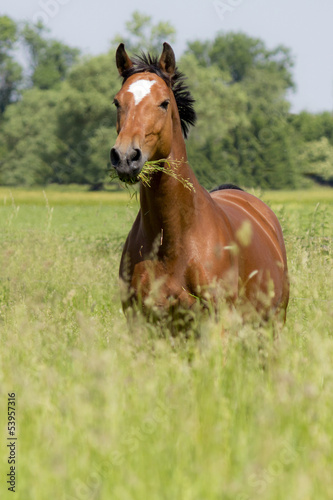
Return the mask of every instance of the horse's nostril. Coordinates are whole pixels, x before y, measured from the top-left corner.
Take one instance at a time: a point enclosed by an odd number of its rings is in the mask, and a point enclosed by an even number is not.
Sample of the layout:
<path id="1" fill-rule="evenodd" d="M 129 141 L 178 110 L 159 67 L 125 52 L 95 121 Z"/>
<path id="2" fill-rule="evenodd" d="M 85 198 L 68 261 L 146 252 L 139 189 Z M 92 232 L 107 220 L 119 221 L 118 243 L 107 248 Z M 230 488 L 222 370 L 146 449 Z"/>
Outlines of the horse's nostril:
<path id="1" fill-rule="evenodd" d="M 113 167 L 117 167 L 119 165 L 120 161 L 120 156 L 116 149 L 114 148 L 112 148 L 110 154 L 111 163 Z"/>
<path id="2" fill-rule="evenodd" d="M 131 154 L 131 158 L 130 158 L 132 162 L 136 162 L 140 160 L 142 155 L 142 154 L 140 149 L 134 149 L 133 153 Z"/>
<path id="3" fill-rule="evenodd" d="M 132 170 L 140 161 L 142 157 L 141 149 L 136 148 L 131 149 L 127 154 L 123 154 L 115 147 L 113 147 L 110 152 L 110 157 L 112 166 L 118 171 L 121 169 L 127 169 Z"/>

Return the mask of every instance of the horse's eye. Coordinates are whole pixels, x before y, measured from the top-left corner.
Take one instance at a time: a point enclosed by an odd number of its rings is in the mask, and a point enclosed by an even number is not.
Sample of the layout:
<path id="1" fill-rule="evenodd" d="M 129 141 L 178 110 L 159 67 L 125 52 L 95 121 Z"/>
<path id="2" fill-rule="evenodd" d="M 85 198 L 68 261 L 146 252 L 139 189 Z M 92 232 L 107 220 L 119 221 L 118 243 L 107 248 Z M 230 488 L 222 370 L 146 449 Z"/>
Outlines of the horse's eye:
<path id="1" fill-rule="evenodd" d="M 164 101 L 160 104 L 160 106 L 161 108 L 165 110 L 167 110 L 168 106 L 170 102 L 170 100 L 168 99 Z"/>
<path id="2" fill-rule="evenodd" d="M 113 103 L 117 109 L 120 107 L 119 101 L 116 99 L 114 99 Z"/>

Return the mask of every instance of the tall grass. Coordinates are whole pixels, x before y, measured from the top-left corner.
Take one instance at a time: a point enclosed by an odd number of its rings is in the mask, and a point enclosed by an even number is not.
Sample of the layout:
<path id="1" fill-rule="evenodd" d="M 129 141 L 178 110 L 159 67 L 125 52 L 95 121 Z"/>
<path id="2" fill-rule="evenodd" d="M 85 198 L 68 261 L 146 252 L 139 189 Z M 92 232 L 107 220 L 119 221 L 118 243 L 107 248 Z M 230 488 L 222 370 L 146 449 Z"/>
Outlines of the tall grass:
<path id="1" fill-rule="evenodd" d="M 263 197 L 277 213 L 284 229 L 291 277 L 291 297 L 286 326 L 274 342 L 270 326 L 255 328 L 241 323 L 239 315 L 222 310 L 220 319 L 207 318 L 199 325 L 200 339 L 161 338 L 155 328 L 139 320 L 130 331 L 120 309 L 117 274 L 122 244 L 136 213 L 138 204 L 103 195 L 92 199 L 82 193 L 79 202 L 73 193 L 39 193 L 37 202 L 31 202 L 31 194 L 11 195 L 0 193 L 0 430 L 0 498 L 11 498 L 4 478 L 9 471 L 7 461 L 7 392 L 15 392 L 17 401 L 17 471 L 16 498 L 21 500 L 146 499 L 224 499 L 229 500 L 268 499 L 281 500 L 330 499 L 333 488 L 333 457 L 332 438 L 333 390 L 332 239 L 333 198 L 330 191 L 312 192 L 310 201 L 300 201 L 297 193 L 264 193 Z M 229 325 L 228 334 L 221 339 L 221 325 L 224 321 Z"/>

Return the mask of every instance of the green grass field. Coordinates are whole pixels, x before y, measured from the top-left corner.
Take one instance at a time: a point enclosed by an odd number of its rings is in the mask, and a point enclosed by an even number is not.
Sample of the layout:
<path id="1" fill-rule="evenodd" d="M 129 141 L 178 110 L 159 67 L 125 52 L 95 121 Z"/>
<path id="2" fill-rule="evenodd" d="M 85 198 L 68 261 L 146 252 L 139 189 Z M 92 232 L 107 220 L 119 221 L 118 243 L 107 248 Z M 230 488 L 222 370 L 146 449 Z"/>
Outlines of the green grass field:
<path id="1" fill-rule="evenodd" d="M 239 315 L 223 310 L 220 321 L 205 317 L 200 324 L 201 337 L 197 340 L 159 336 L 157 329 L 138 320 L 131 332 L 121 312 L 117 277 L 121 248 L 138 208 L 137 201 L 130 199 L 127 193 L 95 193 L 0 189 L 0 498 L 23 500 L 156 500 L 310 500 L 331 499 L 333 488 L 333 302 L 332 285 L 333 191 L 328 189 L 298 192 L 271 192 L 259 194 L 279 216 L 285 235 L 291 279 L 291 296 L 286 325 L 277 340 L 273 340 L 271 326 L 257 328 L 242 324 Z M 8 393 L 15 393 L 16 438 L 15 447 L 16 495 L 8 491 Z M 221 339 L 221 322 L 228 323 L 228 335 Z"/>

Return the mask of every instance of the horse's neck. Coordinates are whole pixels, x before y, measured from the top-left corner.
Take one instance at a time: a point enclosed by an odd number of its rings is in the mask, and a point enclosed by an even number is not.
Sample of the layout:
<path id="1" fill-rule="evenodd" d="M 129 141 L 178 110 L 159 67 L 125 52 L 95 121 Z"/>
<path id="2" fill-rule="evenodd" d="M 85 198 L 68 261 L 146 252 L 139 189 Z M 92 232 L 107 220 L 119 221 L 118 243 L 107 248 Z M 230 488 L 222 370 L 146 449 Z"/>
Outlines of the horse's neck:
<path id="1" fill-rule="evenodd" d="M 182 234 L 193 224 L 196 211 L 196 206 L 202 189 L 188 163 L 184 139 L 182 137 L 174 146 L 168 159 L 175 170 L 178 180 L 168 174 L 161 172 L 157 172 L 152 175 L 150 187 L 141 185 L 140 197 L 142 222 L 145 232 L 149 236 L 151 240 L 160 239 L 164 239 L 165 243 L 173 245 L 180 241 Z M 188 180 L 191 186 L 185 187 L 179 179 Z M 164 168 L 169 168 L 167 164 Z"/>

